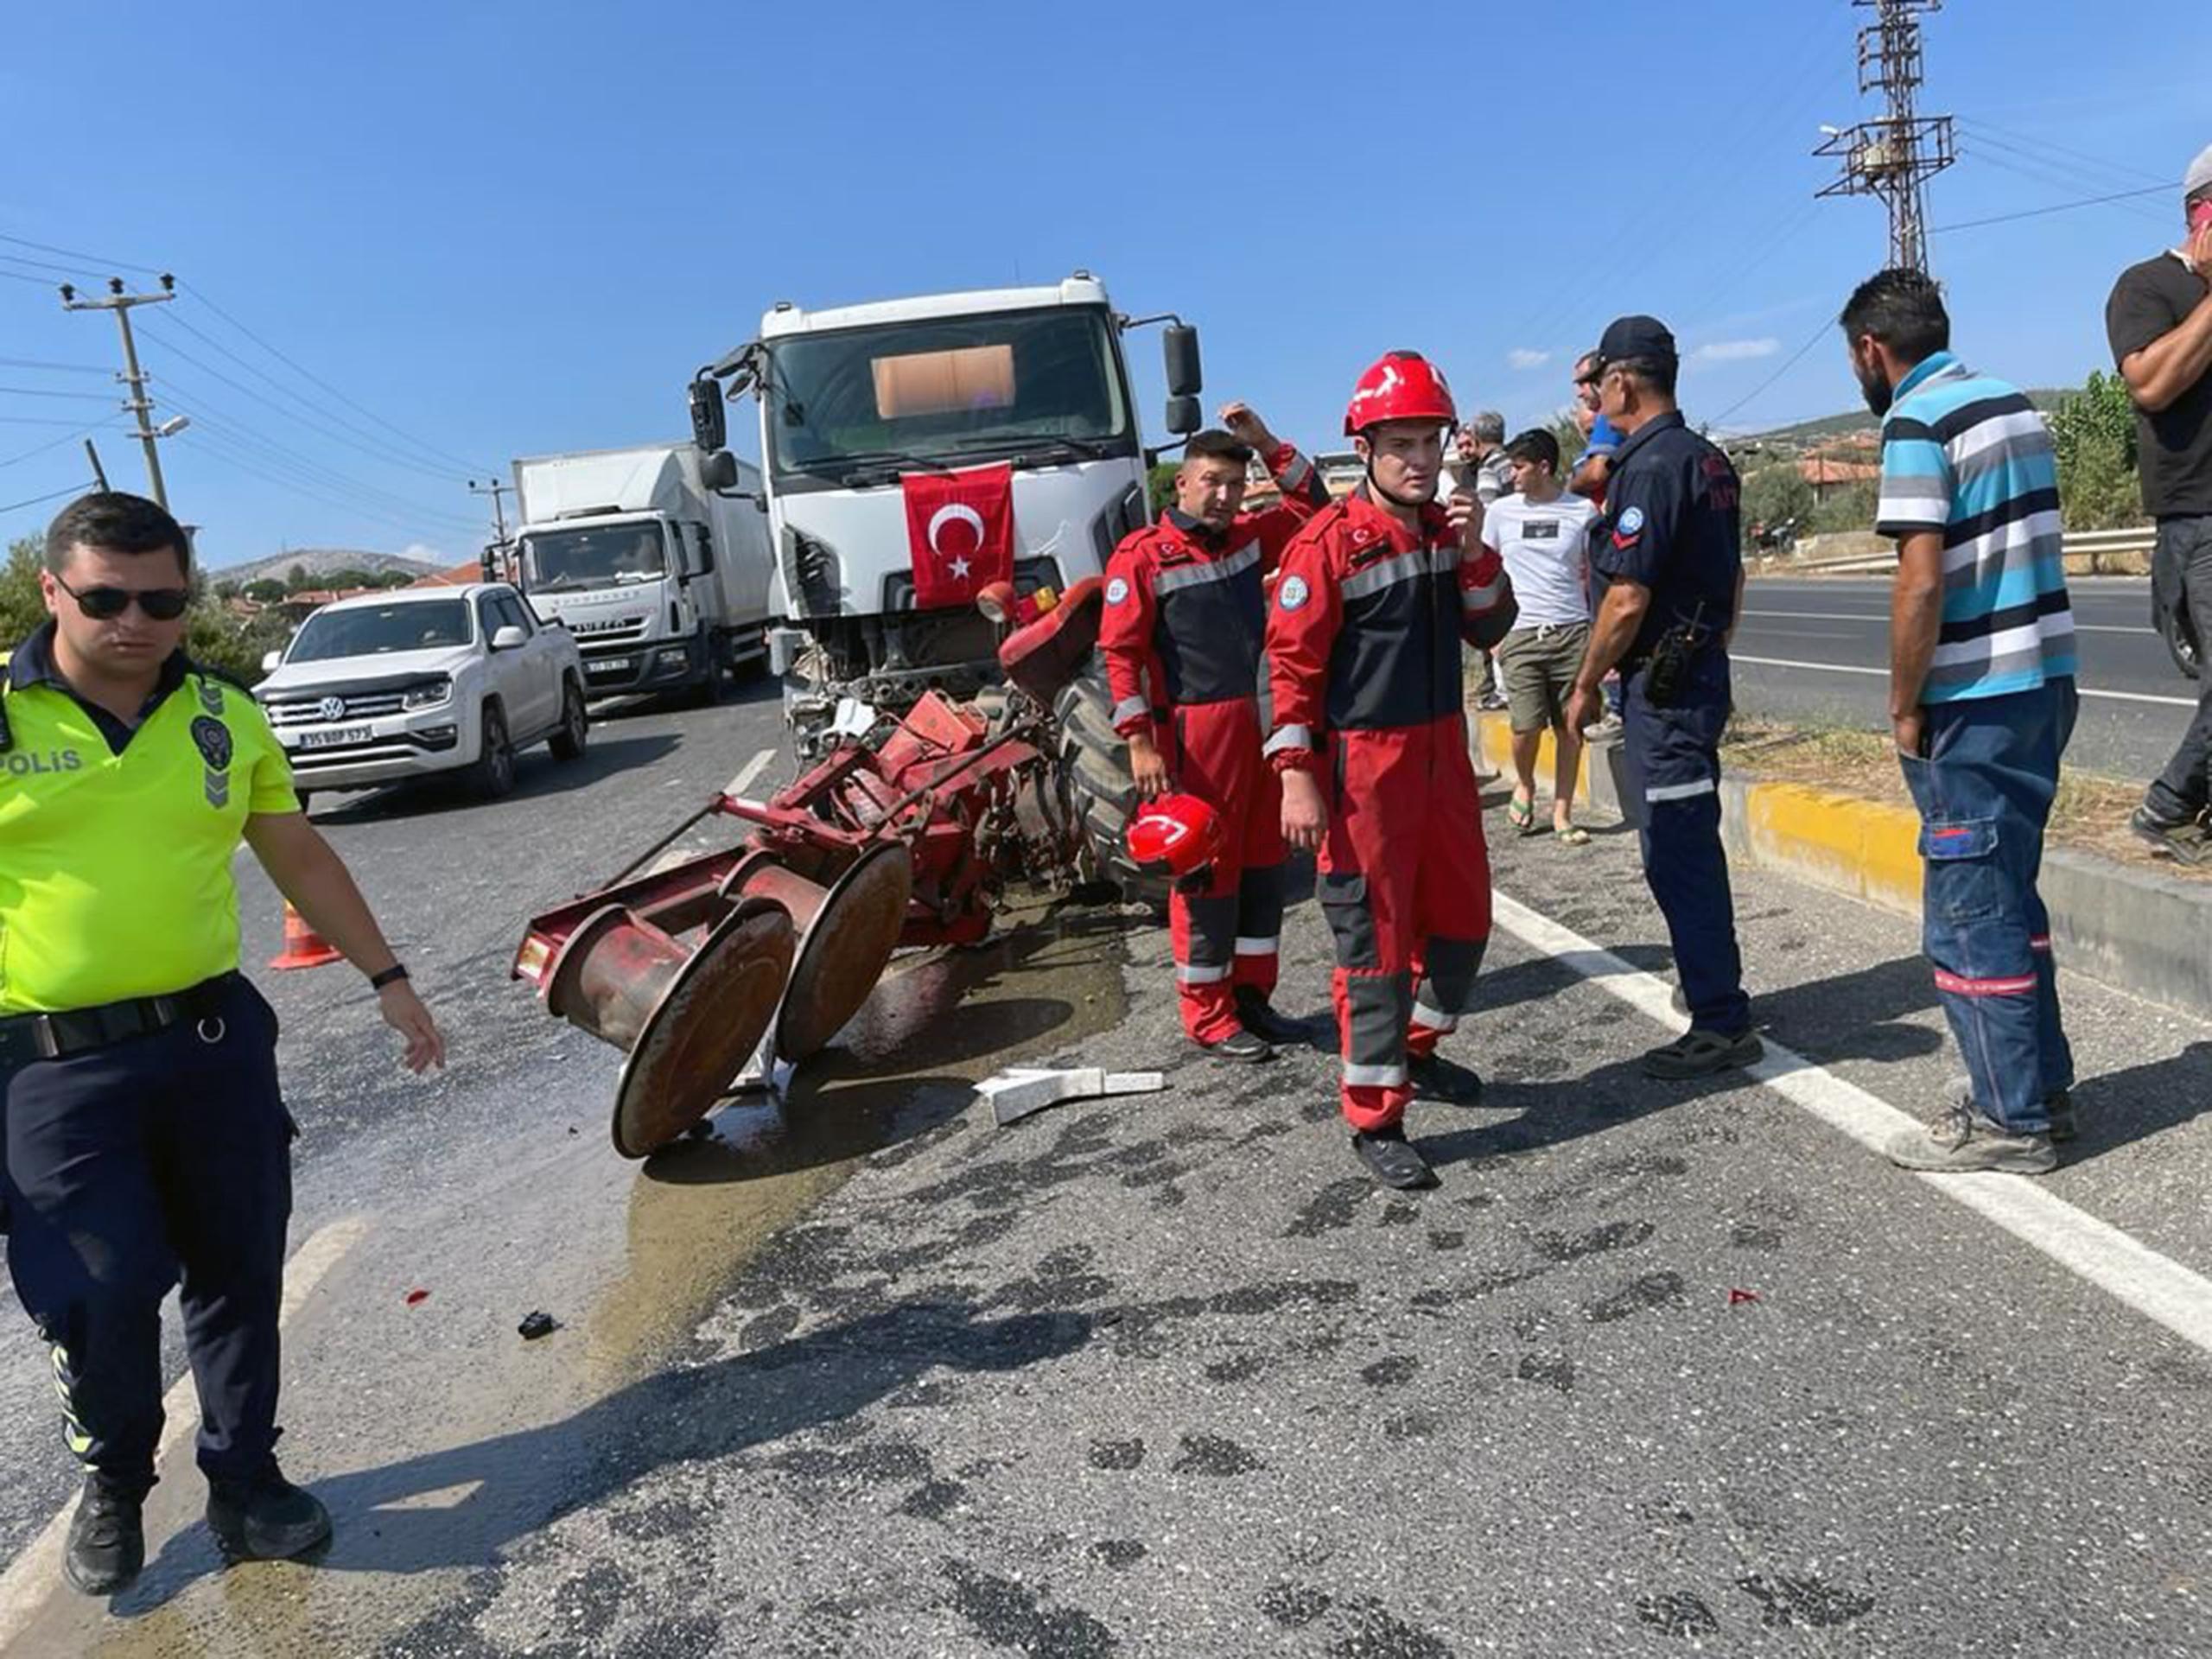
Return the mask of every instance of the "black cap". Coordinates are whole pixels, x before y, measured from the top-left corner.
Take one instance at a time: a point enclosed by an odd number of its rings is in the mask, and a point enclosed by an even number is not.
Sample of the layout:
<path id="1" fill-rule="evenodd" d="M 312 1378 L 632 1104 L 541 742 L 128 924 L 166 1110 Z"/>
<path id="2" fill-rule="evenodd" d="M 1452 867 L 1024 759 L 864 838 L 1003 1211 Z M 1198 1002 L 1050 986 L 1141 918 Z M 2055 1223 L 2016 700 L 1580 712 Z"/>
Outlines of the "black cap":
<path id="1" fill-rule="evenodd" d="M 1656 359 L 1669 362 L 1678 361 L 1677 347 L 1672 333 L 1655 317 L 1639 315 L 1618 318 L 1606 327 L 1597 349 L 1601 362 L 1608 363 L 1631 359 Z"/>

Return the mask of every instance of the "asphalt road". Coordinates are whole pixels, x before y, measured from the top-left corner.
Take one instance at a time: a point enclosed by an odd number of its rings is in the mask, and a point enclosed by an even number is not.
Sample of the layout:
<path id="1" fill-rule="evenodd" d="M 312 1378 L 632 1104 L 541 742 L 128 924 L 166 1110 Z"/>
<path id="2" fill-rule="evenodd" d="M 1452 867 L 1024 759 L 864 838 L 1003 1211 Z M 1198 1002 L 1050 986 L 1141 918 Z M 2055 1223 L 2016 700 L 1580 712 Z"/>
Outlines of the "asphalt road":
<path id="1" fill-rule="evenodd" d="M 522 798 L 494 807 L 386 804 L 327 818 L 456 1033 L 453 1071 L 428 1085 L 404 1080 L 346 969 L 265 978 L 286 1020 L 286 1077 L 302 1123 L 300 1249 L 341 1240 L 288 1328 L 287 1465 L 331 1503 L 340 1535 L 326 1564 L 216 1570 L 186 1453 L 152 1500 L 154 1565 L 111 1611 L 9 1570 L 0 1586 L 8 1653 L 263 1656 L 1101 1655 L 2192 1654 L 2212 1649 L 2212 1241 L 2202 1224 L 2212 1154 L 2212 1027 L 2066 978 L 2085 1135 L 2056 1176 L 1946 1184 L 1895 1173 L 1851 1136 L 1885 1108 L 1932 1109 L 1954 1070 L 1911 924 L 1770 875 L 1745 884 L 1740 922 L 1760 1018 L 1803 1062 L 1688 1088 L 1643 1080 L 1634 1056 L 1666 1036 L 1663 938 L 1618 829 L 1575 850 L 1541 836 L 1497 848 L 1500 918 L 1477 1016 L 1450 1046 L 1492 1079 L 1484 1108 L 1417 1107 L 1412 1128 L 1444 1173 L 1433 1193 L 1383 1195 L 1357 1169 L 1334 1116 L 1331 1056 L 1299 1050 L 1265 1069 L 1225 1070 L 1179 1049 L 1162 933 L 1099 910 L 1040 915 L 992 947 L 910 962 L 798 1085 L 784 1122 L 733 1108 L 710 1141 L 626 1165 L 605 1143 L 614 1053 L 551 1021 L 502 974 L 524 913 L 615 867 L 771 741 L 765 705 L 610 722 L 582 770 L 531 765 Z M 42 1526 L 67 1479 L 38 1347 L 14 1317 L 0 1321 L 0 1453 L 9 1550 Z M 1014 1058 L 1170 1067 L 1169 1091 L 993 1126 L 966 1085 Z M 1313 905 L 1290 915 L 1284 1006 L 1321 1013 L 1328 946 Z M 247 884 L 251 960 L 276 942 L 266 888 Z M 541 1306 L 563 1328 L 524 1344 L 514 1323 Z"/>
<path id="2" fill-rule="evenodd" d="M 1731 650 L 1738 705 L 1748 712 L 1785 719 L 1813 719 L 1886 731 L 1889 584 L 1885 579 L 1755 579 L 1748 585 L 1745 616 Z M 2147 578 L 2083 578 L 2070 583 L 2077 630 L 2083 706 L 2068 760 L 2081 770 L 2145 781 L 2161 771 L 2185 729 L 2196 703 L 2196 683 L 2180 674 L 2152 626 Z"/>

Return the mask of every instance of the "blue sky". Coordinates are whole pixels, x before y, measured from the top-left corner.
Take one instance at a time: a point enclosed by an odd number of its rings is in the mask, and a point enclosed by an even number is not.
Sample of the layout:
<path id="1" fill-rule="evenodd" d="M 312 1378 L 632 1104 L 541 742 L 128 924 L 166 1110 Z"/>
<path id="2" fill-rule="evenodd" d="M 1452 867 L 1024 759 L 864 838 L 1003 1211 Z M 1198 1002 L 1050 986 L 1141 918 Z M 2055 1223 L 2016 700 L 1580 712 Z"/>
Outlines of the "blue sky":
<path id="1" fill-rule="evenodd" d="M 683 381 L 784 296 L 810 305 L 1097 271 L 1125 310 L 1176 310 L 1201 325 L 1211 403 L 1243 395 L 1301 443 L 1333 445 L 1350 381 L 1382 348 L 1412 346 L 1445 363 L 1462 402 L 1533 423 L 1564 403 L 1568 362 L 1617 312 L 1652 310 L 1673 324 L 1691 361 L 1683 396 L 1692 416 L 1750 428 L 1842 410 L 1857 396 L 1831 337 L 1777 376 L 1885 250 L 1878 203 L 1811 199 L 1832 164 L 1809 156 L 1819 127 L 1873 111 L 1857 92 L 1853 36 L 1871 14 L 1839 0 L 1406 8 L 909 5 L 632 7 L 562 0 L 514 5 L 159 7 L 12 7 L 0 79 L 0 539 L 35 533 L 86 470 L 73 429 L 105 418 L 118 345 L 108 317 L 64 314 L 48 283 L 174 270 L 185 298 L 136 314 L 162 411 L 197 416 L 162 449 L 172 500 L 215 565 L 306 544 L 471 556 L 489 518 L 464 487 L 518 454 L 635 442 L 683 430 Z M 1958 114 L 1964 161 L 1932 186 L 1929 220 L 1938 227 L 2174 180 L 2211 135 L 2212 10 L 2198 0 L 2136 0 L 2121 41 L 2110 9 L 2045 0 L 1979 0 L 1928 20 L 1926 108 Z M 2160 195 L 1939 234 L 1932 245 L 1967 356 L 2024 384 L 2073 383 L 2104 363 L 2101 308 L 2116 271 L 2175 238 L 2177 202 Z M 111 480 L 142 487 L 138 448 L 117 424 L 96 435 Z M 1155 437 L 1159 359 L 1148 338 L 1134 350 Z"/>

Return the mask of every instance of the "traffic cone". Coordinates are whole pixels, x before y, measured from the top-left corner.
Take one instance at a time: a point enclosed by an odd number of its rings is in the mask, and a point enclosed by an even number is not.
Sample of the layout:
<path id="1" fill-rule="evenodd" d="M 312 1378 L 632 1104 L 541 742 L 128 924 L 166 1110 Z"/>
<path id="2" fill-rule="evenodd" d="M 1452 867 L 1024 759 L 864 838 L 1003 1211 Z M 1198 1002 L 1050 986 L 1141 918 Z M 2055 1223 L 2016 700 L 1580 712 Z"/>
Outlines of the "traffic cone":
<path id="1" fill-rule="evenodd" d="M 327 943 L 310 927 L 295 906 L 288 900 L 284 906 L 283 950 L 269 964 L 271 969 L 283 970 L 320 967 L 342 959 L 342 953 Z"/>

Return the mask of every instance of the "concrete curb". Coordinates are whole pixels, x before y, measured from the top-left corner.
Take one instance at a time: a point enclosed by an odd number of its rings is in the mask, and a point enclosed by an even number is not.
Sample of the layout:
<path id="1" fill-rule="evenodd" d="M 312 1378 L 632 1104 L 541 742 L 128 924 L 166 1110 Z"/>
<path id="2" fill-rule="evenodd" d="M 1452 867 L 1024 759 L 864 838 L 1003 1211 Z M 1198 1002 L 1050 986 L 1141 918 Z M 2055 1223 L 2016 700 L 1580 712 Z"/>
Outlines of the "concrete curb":
<path id="1" fill-rule="evenodd" d="M 2112 986 L 2196 1015 L 2212 1010 L 2212 885 L 2185 881 L 2063 849 L 2047 852 L 2040 889 L 2051 915 L 2054 944 L 2067 967 Z M 1732 865 L 1776 870 L 1909 916 L 1920 914 L 1921 881 L 1917 816 L 1909 808 L 1794 783 L 1724 774 L 1721 789 L 1723 836 Z M 1602 741 L 1586 751 L 1578 799 L 1624 819 L 1618 744 Z M 1478 715 L 1477 743 L 1484 760 L 1510 777 L 1510 732 L 1503 715 Z M 1537 771 L 1540 798 L 1552 769 L 1552 740 L 1545 736 Z"/>

